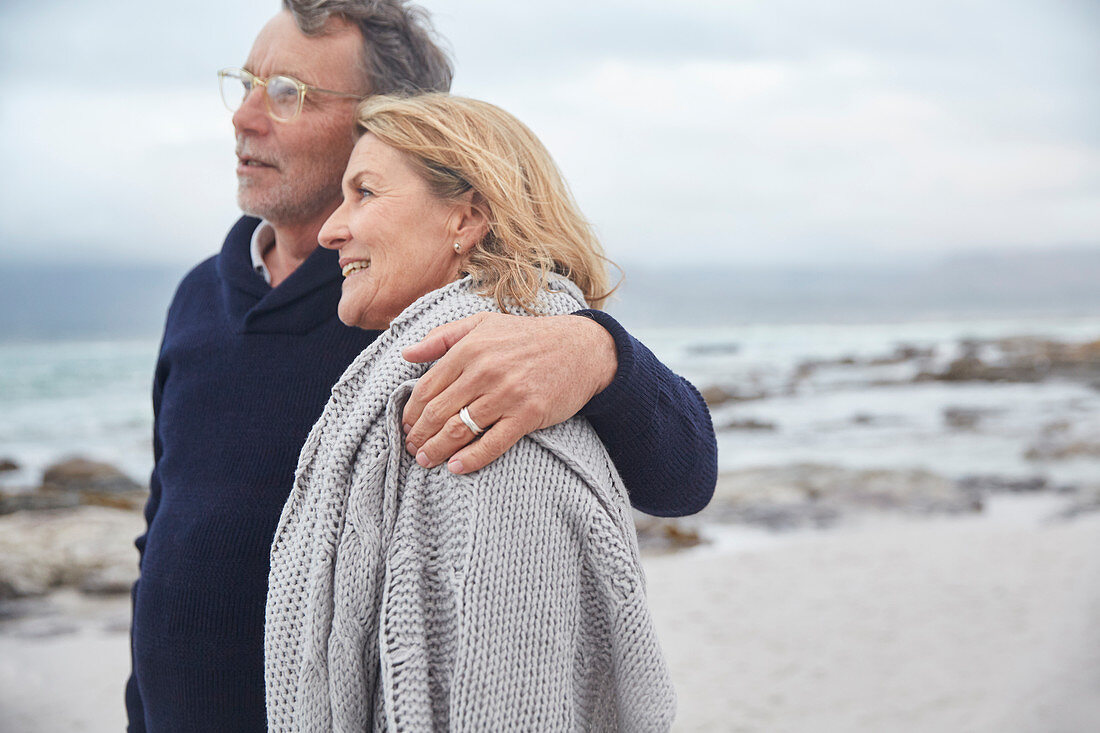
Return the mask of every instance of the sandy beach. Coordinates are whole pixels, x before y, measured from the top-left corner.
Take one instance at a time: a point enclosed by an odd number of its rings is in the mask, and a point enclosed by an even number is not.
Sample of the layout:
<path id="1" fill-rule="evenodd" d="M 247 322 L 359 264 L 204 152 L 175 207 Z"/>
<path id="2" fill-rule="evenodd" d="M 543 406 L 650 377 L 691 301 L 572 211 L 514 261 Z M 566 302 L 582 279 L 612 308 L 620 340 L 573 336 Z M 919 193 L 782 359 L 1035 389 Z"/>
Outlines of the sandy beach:
<path id="1" fill-rule="evenodd" d="M 764 548 L 736 553 L 654 558 L 648 562 L 651 601 L 679 693 L 678 731 L 923 731 L 1074 732 L 1100 729 L 1100 516 L 1094 515 L 1063 523 L 1037 523 L 1009 517 L 938 518 L 876 522 L 868 526 L 805 534 Z"/>
<path id="2" fill-rule="evenodd" d="M 1091 513 L 1069 520 L 1044 520 L 1055 506 L 1050 496 L 1005 499 L 979 515 L 916 518 L 876 517 L 830 529 L 775 533 L 746 528 L 721 528 L 722 541 L 690 551 L 645 557 L 650 599 L 677 688 L 679 731 L 991 731 L 1015 733 L 1073 733 L 1100 728 L 1100 537 L 1100 514 Z M 124 727 L 122 692 L 129 665 L 126 626 L 128 600 L 122 597 L 95 598 L 69 591 L 53 595 L 40 612 L 0 623 L 0 731 L 118 731 Z"/>

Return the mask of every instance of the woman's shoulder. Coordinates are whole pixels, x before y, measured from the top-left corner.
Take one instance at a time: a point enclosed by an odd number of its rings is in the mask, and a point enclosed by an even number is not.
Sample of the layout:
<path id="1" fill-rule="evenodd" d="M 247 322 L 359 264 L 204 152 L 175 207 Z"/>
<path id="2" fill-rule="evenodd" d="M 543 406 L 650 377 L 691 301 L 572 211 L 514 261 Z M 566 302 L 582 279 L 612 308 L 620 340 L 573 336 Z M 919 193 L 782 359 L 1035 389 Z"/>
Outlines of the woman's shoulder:
<path id="1" fill-rule="evenodd" d="M 490 312 L 529 316 L 569 314 L 587 308 L 583 295 L 578 287 L 564 276 L 552 275 L 534 303 L 532 311 L 526 310 L 516 305 L 507 305 L 503 310 L 491 294 L 484 293 L 478 283 L 468 276 L 426 294 L 407 307 L 391 324 L 391 330 L 409 331 L 415 324 L 421 327 L 439 325 L 482 312 Z"/>
<path id="2" fill-rule="evenodd" d="M 577 558 L 603 580 L 604 590 L 620 600 L 630 595 L 641 576 L 635 531 L 627 492 L 611 460 L 595 432 L 584 418 L 572 418 L 566 422 L 537 431 L 523 438 L 492 464 L 470 475 L 476 525 L 488 532 L 496 531 L 499 536 L 512 538 L 517 532 L 530 540 L 527 551 L 534 557 L 542 550 L 550 552 L 541 542 L 548 542 L 558 553 L 563 545 L 574 543 Z M 523 530 L 537 526 L 535 533 Z"/>
<path id="3" fill-rule="evenodd" d="M 609 491 L 617 481 L 614 465 L 601 441 L 586 418 L 575 417 L 561 423 L 535 431 L 524 438 L 526 443 L 546 452 L 559 466 L 576 474 L 585 484 Z"/>
<path id="4" fill-rule="evenodd" d="M 617 524 L 629 516 L 629 498 L 612 461 L 593 429 L 585 418 L 575 417 L 562 423 L 536 431 L 523 437 L 499 458 L 473 475 L 485 500 L 492 494 L 517 493 L 527 498 L 529 508 L 540 506 L 551 512 L 573 515 L 575 519 L 603 514 Z"/>

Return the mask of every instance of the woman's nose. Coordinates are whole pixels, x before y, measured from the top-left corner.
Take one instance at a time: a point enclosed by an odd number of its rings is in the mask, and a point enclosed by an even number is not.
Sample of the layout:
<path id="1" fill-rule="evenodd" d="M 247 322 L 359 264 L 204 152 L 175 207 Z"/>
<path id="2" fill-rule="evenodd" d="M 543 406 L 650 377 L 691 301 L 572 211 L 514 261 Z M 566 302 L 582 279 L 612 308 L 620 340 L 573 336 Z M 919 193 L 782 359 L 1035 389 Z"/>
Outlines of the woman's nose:
<path id="1" fill-rule="evenodd" d="M 319 233 L 318 239 L 321 246 L 330 249 L 338 249 L 345 245 L 350 237 L 342 215 L 343 208 L 342 204 L 326 221 L 323 225 Z"/>

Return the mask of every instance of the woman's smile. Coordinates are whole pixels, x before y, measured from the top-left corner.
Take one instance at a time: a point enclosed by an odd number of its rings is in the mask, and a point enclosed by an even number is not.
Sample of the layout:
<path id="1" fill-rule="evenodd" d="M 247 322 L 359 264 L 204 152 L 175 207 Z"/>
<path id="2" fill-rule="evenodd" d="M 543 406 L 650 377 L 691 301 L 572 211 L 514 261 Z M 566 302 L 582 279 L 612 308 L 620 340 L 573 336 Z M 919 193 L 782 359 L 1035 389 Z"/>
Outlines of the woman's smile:
<path id="1" fill-rule="evenodd" d="M 347 278 L 359 271 L 369 269 L 370 265 L 370 258 L 363 260 L 355 260 L 348 262 L 341 260 L 342 274 L 344 278 Z"/>

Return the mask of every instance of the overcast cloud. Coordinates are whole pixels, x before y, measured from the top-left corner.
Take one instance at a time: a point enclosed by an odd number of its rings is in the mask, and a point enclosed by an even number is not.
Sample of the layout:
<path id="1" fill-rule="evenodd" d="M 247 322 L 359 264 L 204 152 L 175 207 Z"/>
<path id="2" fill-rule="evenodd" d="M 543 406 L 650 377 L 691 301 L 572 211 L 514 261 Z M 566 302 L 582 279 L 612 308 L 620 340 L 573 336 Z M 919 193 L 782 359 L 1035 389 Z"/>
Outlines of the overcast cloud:
<path id="1" fill-rule="evenodd" d="M 455 91 L 496 102 L 530 124 L 556 156 L 588 217 L 595 222 L 612 257 L 627 262 L 817 263 L 911 258 L 977 247 L 1040 247 L 1100 241 L 1100 9 L 1086 0 L 847 1 L 825 4 L 809 0 L 525 3 L 425 1 L 456 59 Z M 218 99 L 214 70 L 242 62 L 258 29 L 279 6 L 272 0 L 223 3 L 8 1 L 0 11 L 0 60 L 7 82 L 0 112 L 0 145 L 4 194 L 0 199 L 0 259 L 39 259 L 43 253 L 82 260 L 195 261 L 215 251 L 237 213 L 231 120 Z"/>

